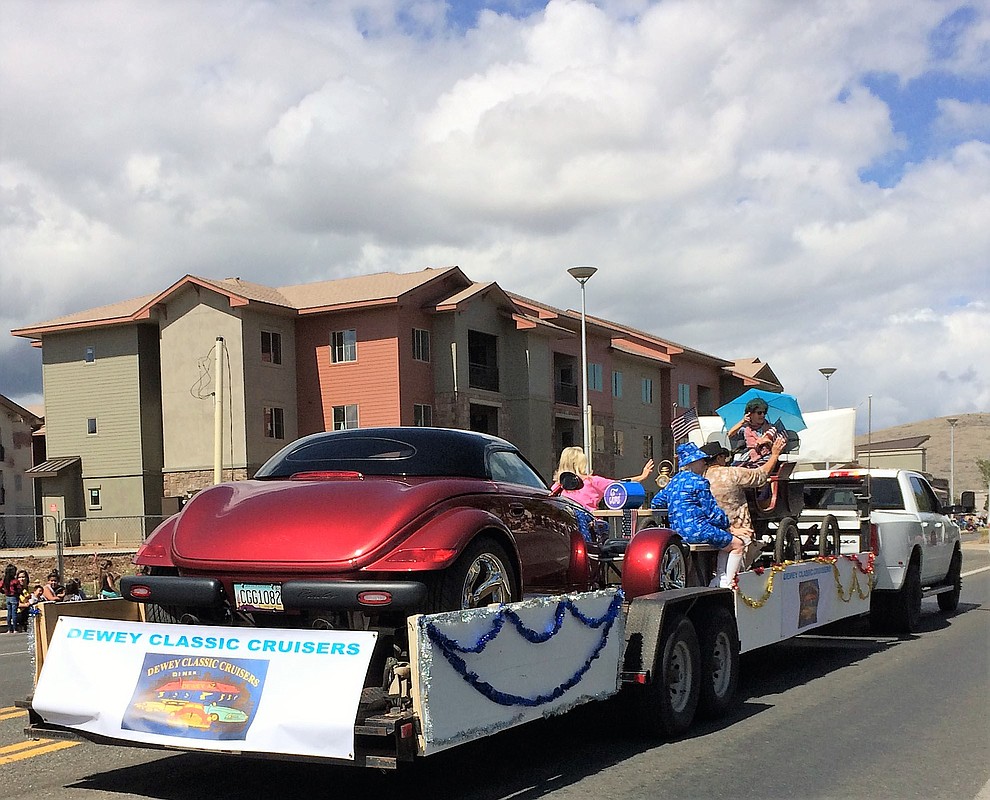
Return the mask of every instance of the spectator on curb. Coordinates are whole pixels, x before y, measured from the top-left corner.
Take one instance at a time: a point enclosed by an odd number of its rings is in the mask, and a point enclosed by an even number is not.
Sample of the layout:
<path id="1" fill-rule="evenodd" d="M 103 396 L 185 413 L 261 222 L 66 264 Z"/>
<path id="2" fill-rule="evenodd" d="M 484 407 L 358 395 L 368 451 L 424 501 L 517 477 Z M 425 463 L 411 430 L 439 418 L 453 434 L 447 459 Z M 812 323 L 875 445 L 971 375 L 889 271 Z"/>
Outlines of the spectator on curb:
<path id="1" fill-rule="evenodd" d="M 15 625 L 15 629 L 20 632 L 26 632 L 27 630 L 29 611 L 29 601 L 31 594 L 31 589 L 29 573 L 25 569 L 20 569 L 17 574 L 17 578 L 21 585 L 21 589 L 18 601 L 17 613 Z"/>
<path id="2" fill-rule="evenodd" d="M 54 569 L 47 575 L 47 582 L 43 589 L 43 599 L 46 601 L 58 601 L 63 599 L 65 591 L 60 582 L 60 576 L 58 570 Z"/>
<path id="3" fill-rule="evenodd" d="M 67 581 L 62 600 L 69 602 L 81 601 L 88 599 L 85 594 L 78 579 L 72 578 Z"/>
<path id="4" fill-rule="evenodd" d="M 6 620 L 7 626 L 6 633 L 16 633 L 16 621 L 21 590 L 21 584 L 17 577 L 17 569 L 14 564 L 8 563 L 5 569 L 1 585 L 6 602 Z"/>
<path id="5" fill-rule="evenodd" d="M 112 569 L 113 565 L 111 559 L 106 559 L 100 564 L 99 581 L 99 597 L 102 599 L 109 599 L 121 597 L 117 587 L 117 582 L 119 577 Z"/>

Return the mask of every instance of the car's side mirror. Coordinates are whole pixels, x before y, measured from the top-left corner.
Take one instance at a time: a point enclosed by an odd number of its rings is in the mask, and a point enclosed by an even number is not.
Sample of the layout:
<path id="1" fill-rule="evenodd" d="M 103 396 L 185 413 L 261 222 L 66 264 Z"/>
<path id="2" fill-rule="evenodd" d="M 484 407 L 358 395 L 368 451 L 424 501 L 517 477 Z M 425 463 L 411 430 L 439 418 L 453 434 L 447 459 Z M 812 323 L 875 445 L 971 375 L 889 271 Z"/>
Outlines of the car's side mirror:
<path id="1" fill-rule="evenodd" d="M 571 472 L 561 472 L 558 477 L 558 482 L 561 486 L 563 490 L 570 491 L 576 491 L 581 489 L 584 483 L 582 478 L 576 474 Z"/>

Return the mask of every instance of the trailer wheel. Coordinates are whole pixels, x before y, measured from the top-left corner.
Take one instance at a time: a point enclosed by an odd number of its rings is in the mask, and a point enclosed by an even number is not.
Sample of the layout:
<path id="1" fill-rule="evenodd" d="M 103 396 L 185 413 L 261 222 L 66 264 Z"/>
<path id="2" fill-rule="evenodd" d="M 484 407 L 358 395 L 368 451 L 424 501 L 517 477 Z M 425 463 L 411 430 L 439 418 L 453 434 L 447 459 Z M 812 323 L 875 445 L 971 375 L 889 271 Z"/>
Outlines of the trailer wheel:
<path id="1" fill-rule="evenodd" d="M 516 599 L 516 582 L 513 564 L 502 546 L 489 537 L 480 537 L 469 544 L 455 563 L 439 575 L 434 583 L 430 606 L 433 611 L 449 611 L 482 607 L 494 603 L 509 603 Z"/>
<path id="2" fill-rule="evenodd" d="M 837 519 L 834 515 L 829 514 L 825 516 L 821 523 L 820 538 L 820 556 L 836 556 L 840 555 L 840 531 Z"/>
<path id="3" fill-rule="evenodd" d="M 700 687 L 700 657 L 697 633 L 691 621 L 679 613 L 675 613 L 664 621 L 652 682 L 643 687 L 642 702 L 637 704 L 640 725 L 650 735 L 673 737 L 684 733 L 692 723 L 698 706 Z"/>
<path id="4" fill-rule="evenodd" d="M 724 715 L 734 704 L 740 668 L 739 641 L 734 615 L 725 606 L 717 606 L 698 616 L 697 629 L 700 651 L 700 678 L 699 713 L 705 718 L 714 718 Z"/>
<path id="5" fill-rule="evenodd" d="M 776 535 L 774 555 L 774 561 L 779 564 L 786 560 L 793 561 L 800 561 L 802 557 L 802 551 L 799 531 L 796 520 L 792 517 L 785 517 L 779 523 Z"/>
<path id="6" fill-rule="evenodd" d="M 920 567 L 917 560 L 912 560 L 907 570 L 904 582 L 900 590 L 891 597 L 890 619 L 893 631 L 898 633 L 907 634 L 914 632 L 920 619 L 922 595 L 922 589 L 920 573 Z"/>
<path id="7" fill-rule="evenodd" d="M 961 590 L 961 570 L 962 560 L 961 553 L 958 549 L 954 551 L 950 564 L 950 568 L 946 577 L 946 583 L 952 585 L 954 589 L 950 592 L 945 592 L 941 593 L 936 596 L 940 610 L 945 613 L 950 613 L 956 611 L 958 606 Z"/>

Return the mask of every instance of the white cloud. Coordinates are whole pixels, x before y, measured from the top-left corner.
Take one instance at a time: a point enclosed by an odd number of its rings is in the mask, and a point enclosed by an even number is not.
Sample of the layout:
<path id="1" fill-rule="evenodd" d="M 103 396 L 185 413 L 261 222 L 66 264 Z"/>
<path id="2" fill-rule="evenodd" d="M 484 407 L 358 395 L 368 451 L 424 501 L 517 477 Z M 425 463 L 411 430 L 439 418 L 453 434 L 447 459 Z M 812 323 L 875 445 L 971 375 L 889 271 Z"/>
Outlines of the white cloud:
<path id="1" fill-rule="evenodd" d="M 937 132 L 946 147 L 887 189 L 860 180 L 859 171 L 908 143 L 892 129 L 889 109 L 863 86 L 865 74 L 892 72 L 904 86 L 933 67 L 930 33 L 954 6 L 940 2 L 723 2 L 603 3 L 557 0 L 525 19 L 488 12 L 466 33 L 443 28 L 441 3 L 262 4 L 232 1 L 212 4 L 7 3 L 0 35 L 0 110 L 6 122 L 0 157 L 0 320 L 7 329 L 164 288 L 183 274 L 233 275 L 274 285 L 377 271 L 459 263 L 469 276 L 564 307 L 579 304 L 576 286 L 563 270 L 574 263 L 595 263 L 602 270 L 588 286 L 589 310 L 724 357 L 760 355 L 796 393 L 824 399 L 818 366 L 838 366 L 831 399 L 856 405 L 872 392 L 876 415 L 896 422 L 990 407 L 986 349 L 990 199 L 989 99 L 940 99 Z M 945 69 L 985 77 L 988 31 L 985 12 L 978 12 Z M 25 342 L 0 338 L 0 356 L 27 391 L 37 391 Z M 392 12 L 402 5 L 405 29 Z"/>

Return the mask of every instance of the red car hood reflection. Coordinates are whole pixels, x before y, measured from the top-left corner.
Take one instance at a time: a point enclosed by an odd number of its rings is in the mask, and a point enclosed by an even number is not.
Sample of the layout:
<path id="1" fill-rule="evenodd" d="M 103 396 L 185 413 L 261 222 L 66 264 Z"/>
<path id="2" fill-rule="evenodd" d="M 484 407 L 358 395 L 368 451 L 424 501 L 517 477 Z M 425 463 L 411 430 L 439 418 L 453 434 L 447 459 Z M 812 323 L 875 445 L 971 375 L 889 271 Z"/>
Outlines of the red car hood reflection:
<path id="1" fill-rule="evenodd" d="M 302 571 L 316 567 L 330 571 L 352 571 L 364 566 L 391 549 L 391 539 L 396 544 L 412 530 L 402 530 L 432 508 L 446 507 L 446 500 L 465 493 L 494 492 L 494 486 L 480 481 L 380 478 L 358 480 L 290 481 L 246 481 L 217 485 L 200 492 L 185 505 L 176 522 L 172 544 L 172 556 L 176 566 L 193 570 L 224 565 L 251 569 L 277 567 Z"/>

